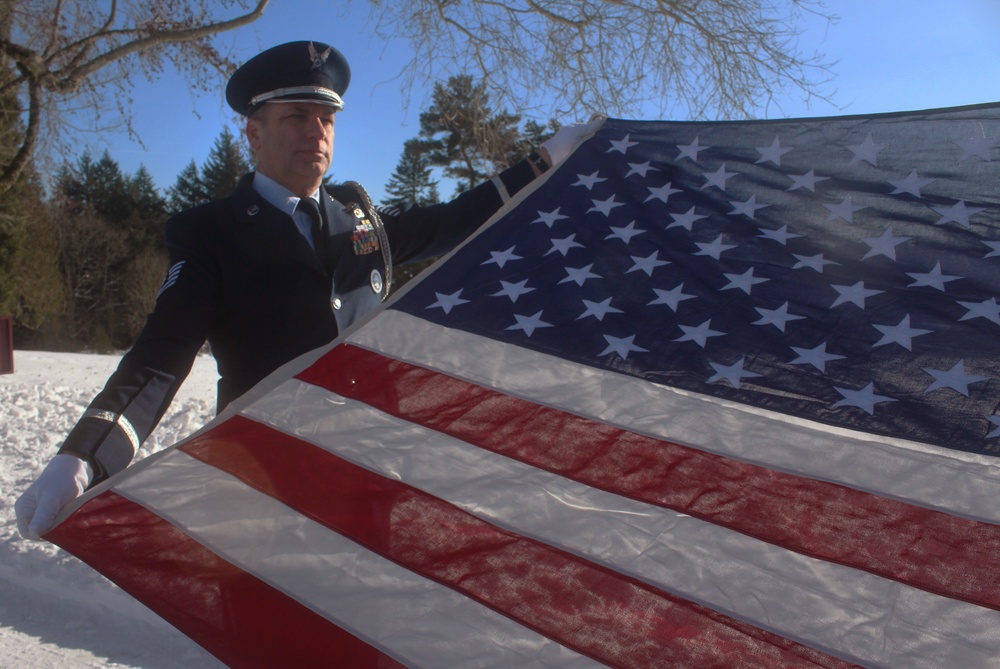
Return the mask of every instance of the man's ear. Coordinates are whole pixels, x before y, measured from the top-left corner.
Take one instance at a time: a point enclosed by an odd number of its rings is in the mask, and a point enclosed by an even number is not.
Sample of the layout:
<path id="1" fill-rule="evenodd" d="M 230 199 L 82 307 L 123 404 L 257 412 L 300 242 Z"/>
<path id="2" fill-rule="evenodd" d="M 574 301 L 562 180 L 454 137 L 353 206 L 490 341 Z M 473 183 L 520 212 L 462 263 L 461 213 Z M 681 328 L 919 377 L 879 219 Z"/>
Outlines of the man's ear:
<path id="1" fill-rule="evenodd" d="M 253 151 L 258 150 L 260 145 L 260 121 L 252 118 L 248 118 L 246 124 L 245 131 L 249 145 Z"/>

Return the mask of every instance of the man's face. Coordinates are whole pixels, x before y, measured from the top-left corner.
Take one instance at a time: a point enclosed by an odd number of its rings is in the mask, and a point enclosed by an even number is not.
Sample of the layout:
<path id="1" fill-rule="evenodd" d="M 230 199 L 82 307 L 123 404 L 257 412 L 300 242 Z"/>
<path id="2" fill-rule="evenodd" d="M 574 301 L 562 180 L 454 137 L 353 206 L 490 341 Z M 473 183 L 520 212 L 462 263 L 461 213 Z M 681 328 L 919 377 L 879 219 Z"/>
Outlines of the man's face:
<path id="1" fill-rule="evenodd" d="M 332 161 L 334 137 L 335 113 L 331 106 L 309 103 L 274 103 L 268 102 L 247 121 L 247 136 L 256 158 L 257 170 L 288 188 L 301 197 L 309 195 L 318 188 Z"/>

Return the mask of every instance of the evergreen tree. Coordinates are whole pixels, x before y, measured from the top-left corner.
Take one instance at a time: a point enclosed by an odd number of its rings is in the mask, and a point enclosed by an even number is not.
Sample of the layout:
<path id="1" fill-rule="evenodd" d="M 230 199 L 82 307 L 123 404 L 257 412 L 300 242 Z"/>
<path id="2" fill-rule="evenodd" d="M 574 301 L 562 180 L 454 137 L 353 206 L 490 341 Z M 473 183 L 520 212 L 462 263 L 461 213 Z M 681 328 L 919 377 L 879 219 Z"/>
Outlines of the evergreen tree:
<path id="1" fill-rule="evenodd" d="M 490 105 L 489 95 L 483 82 L 476 83 L 469 74 L 450 77 L 445 84 L 435 84 L 431 107 L 420 116 L 420 151 L 425 153 L 431 165 L 442 167 L 445 176 L 459 180 L 458 190 L 462 191 L 473 187 L 511 164 L 511 157 L 518 152 L 520 116 L 506 111 L 495 112 Z"/>
<path id="2" fill-rule="evenodd" d="M 156 189 L 152 176 L 144 165 L 140 165 L 135 174 L 128 178 L 126 183 L 127 201 L 131 209 L 125 223 L 137 251 L 150 248 L 162 249 L 163 225 L 167 216 L 167 202 Z"/>
<path id="3" fill-rule="evenodd" d="M 70 335 L 82 345 L 100 350 L 127 348 L 135 338 L 152 303 L 159 280 L 166 267 L 166 255 L 159 238 L 166 215 L 166 202 L 157 192 L 148 171 L 142 166 L 135 175 L 124 175 L 116 162 L 106 153 L 96 162 L 86 153 L 75 164 L 63 166 L 53 201 L 56 236 L 59 250 L 59 263 L 67 296 L 67 323 Z"/>
<path id="4" fill-rule="evenodd" d="M 238 142 L 229 128 L 225 127 L 215 143 L 201 171 L 201 182 L 208 201 L 219 199 L 229 195 L 235 188 L 239 179 L 251 170 L 251 165 L 240 142 Z"/>
<path id="5" fill-rule="evenodd" d="M 437 189 L 437 182 L 431 179 L 432 171 L 428 155 L 420 150 L 420 143 L 415 140 L 408 140 L 404 145 L 404 150 L 394 172 L 385 187 L 388 196 L 381 202 L 387 206 L 391 206 L 412 203 L 423 205 L 435 204 L 440 201 Z"/>
<path id="6" fill-rule="evenodd" d="M 169 209 L 172 214 L 209 201 L 199 174 L 196 163 L 193 159 L 179 174 L 175 183 L 168 191 Z"/>
<path id="7" fill-rule="evenodd" d="M 226 197 L 234 190 L 240 178 L 251 170 L 252 166 L 241 143 L 240 144 L 227 126 L 216 140 L 203 167 L 199 170 L 194 160 L 179 174 L 175 183 L 168 191 L 170 213 L 175 213 L 211 201 Z"/>
<path id="8" fill-rule="evenodd" d="M 12 317 L 15 344 L 20 348 L 39 343 L 44 333 L 54 331 L 62 308 L 62 290 L 57 267 L 57 258 L 39 179 L 33 166 L 29 164 L 11 182 L 9 188 L 0 197 L 0 315 Z M 12 90 L 0 91 L 0 165 L 13 161 L 19 139 L 24 133 L 21 104 Z M 13 70 L 6 55 L 0 52 L 0 79 L 8 78 Z M 0 34 L 8 33 L 11 17 L 0 10 Z"/>
<path id="9" fill-rule="evenodd" d="M 510 165 L 526 157 L 535 150 L 545 141 L 553 136 L 562 127 L 559 122 L 553 119 L 543 125 L 529 118 L 525 123 L 519 140 L 510 158 Z"/>

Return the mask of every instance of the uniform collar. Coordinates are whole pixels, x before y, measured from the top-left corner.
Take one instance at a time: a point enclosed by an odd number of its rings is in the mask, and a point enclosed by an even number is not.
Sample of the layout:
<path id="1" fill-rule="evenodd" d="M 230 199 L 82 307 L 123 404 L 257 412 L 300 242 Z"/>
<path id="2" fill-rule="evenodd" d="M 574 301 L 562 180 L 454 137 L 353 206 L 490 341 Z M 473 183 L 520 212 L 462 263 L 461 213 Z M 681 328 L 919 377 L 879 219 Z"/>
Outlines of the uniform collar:
<path id="1" fill-rule="evenodd" d="M 252 179 L 252 188 L 269 203 L 287 215 L 292 216 L 300 199 L 289 190 L 273 179 L 259 172 L 254 172 Z M 319 189 L 309 196 L 316 201 L 322 208 L 322 203 L 319 196 Z"/>

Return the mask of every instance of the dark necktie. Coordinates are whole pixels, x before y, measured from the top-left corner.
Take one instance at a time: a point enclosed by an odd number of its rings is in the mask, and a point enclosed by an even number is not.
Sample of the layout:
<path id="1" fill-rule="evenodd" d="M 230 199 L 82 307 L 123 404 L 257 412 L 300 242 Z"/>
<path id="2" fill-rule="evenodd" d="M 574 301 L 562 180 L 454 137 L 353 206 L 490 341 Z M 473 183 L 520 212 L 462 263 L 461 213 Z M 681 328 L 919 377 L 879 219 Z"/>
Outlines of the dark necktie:
<path id="1" fill-rule="evenodd" d="M 328 255 L 327 248 L 328 235 L 326 233 L 324 222 L 320 213 L 319 206 L 317 202 L 310 197 L 300 199 L 296 209 L 307 214 L 311 221 L 311 232 L 315 250 L 324 268 L 326 268 Z"/>

